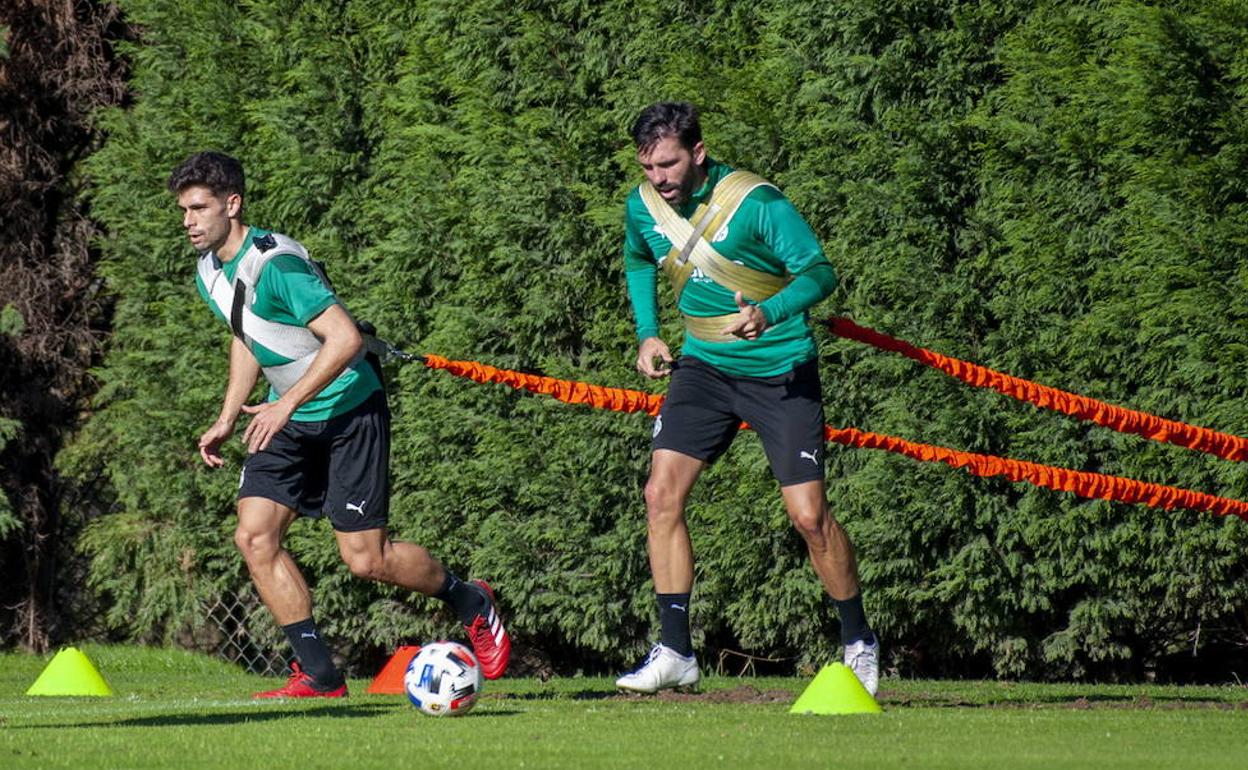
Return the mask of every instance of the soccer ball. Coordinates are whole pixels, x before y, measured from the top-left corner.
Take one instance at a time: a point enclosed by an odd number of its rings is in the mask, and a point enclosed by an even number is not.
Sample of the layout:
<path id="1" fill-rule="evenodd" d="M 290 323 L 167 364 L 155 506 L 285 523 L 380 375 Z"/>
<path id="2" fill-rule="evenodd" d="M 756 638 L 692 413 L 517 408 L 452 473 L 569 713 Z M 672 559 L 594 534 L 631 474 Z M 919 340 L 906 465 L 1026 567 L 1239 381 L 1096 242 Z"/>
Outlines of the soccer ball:
<path id="1" fill-rule="evenodd" d="M 480 665 L 471 650 L 458 642 L 438 641 L 424 645 L 410 662 L 404 676 L 404 689 L 411 703 L 425 713 L 434 716 L 457 716 L 466 713 L 471 709 L 482 689 L 483 679 Z"/>

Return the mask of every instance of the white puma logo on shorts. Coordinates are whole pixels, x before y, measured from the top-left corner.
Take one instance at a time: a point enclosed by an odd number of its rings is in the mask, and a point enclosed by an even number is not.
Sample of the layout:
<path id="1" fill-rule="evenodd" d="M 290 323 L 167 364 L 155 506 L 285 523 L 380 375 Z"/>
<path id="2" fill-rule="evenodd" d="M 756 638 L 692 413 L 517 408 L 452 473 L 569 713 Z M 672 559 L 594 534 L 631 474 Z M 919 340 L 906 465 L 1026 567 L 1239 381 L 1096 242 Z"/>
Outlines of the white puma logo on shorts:
<path id="1" fill-rule="evenodd" d="M 799 459 L 809 459 L 814 464 L 818 465 L 818 460 L 817 458 L 818 450 L 816 450 L 812 453 L 801 450 L 799 450 Z"/>
<path id="2" fill-rule="evenodd" d="M 358 505 L 347 501 L 345 506 L 348 511 L 355 511 L 358 515 L 363 516 L 364 514 L 364 507 L 367 501 L 363 499 Z"/>

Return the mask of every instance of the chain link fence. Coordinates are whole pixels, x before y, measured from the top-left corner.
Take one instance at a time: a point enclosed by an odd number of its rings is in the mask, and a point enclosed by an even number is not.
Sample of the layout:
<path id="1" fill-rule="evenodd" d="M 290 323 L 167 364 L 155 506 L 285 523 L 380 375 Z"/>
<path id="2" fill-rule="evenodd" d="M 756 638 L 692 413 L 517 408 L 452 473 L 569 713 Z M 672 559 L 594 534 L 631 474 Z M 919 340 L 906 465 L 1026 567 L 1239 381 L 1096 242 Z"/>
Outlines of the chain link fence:
<path id="1" fill-rule="evenodd" d="M 244 589 L 236 593 L 227 593 L 207 603 L 205 607 L 209 628 L 218 632 L 213 635 L 212 652 L 223 659 L 239 665 L 249 672 L 264 675 L 281 675 L 288 671 L 285 641 L 268 611 L 252 590 Z"/>

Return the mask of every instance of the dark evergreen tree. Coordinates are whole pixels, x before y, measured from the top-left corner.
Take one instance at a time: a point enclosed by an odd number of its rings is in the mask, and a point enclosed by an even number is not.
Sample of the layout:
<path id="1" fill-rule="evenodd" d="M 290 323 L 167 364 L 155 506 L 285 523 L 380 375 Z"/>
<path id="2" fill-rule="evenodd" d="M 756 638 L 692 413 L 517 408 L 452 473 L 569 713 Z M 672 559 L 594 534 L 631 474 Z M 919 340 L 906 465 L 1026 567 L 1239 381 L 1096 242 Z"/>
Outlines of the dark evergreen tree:
<path id="1" fill-rule="evenodd" d="M 200 3 L 170 11 L 167 2 L 127 0 L 123 9 L 145 35 L 132 49 L 134 104 L 102 118 L 109 141 L 89 161 L 94 211 L 106 228 L 104 273 L 119 299 L 96 412 L 62 462 L 80 477 L 104 469 L 118 510 L 93 522 L 79 543 L 92 558 L 91 585 L 111 599 L 113 626 L 141 639 L 164 639 L 202 618 L 202 600 L 246 581 L 231 542 L 233 480 L 200 467 L 192 448 L 225 387 L 225 332 L 199 304 L 164 174 L 187 153 L 210 146 L 240 155 L 249 170 L 248 219 L 300 238 L 327 267 L 352 308 L 406 348 L 576 379 L 640 388 L 621 269 L 622 199 L 639 178 L 626 127 L 645 103 L 674 98 L 699 102 L 712 155 L 778 182 L 812 223 L 842 277 L 842 289 L 815 314 L 841 313 L 909 341 L 1070 390 L 1231 432 L 1244 432 L 1242 167 L 1246 12 L 1240 3 L 1050 2 L 1045 0 L 699 3 L 462 0 Z M 1021 676 L 1229 676 L 1192 668 L 1244 638 L 1244 523 L 1078 499 L 873 452 L 836 449 L 829 463 L 833 506 L 859 545 L 868 606 L 900 671 Z M 641 493 L 649 453 L 646 422 L 468 383 L 410 366 L 394 372 L 394 531 L 429 546 L 456 569 L 496 580 L 517 639 L 546 650 L 566 669 L 618 665 L 645 647 L 651 622 Z M 841 340 L 824 339 L 823 366 L 829 421 L 927 442 L 1243 496 L 1248 482 L 1239 466 L 1090 426 L 962 385 L 904 359 Z M 836 628 L 784 513 L 757 440 L 746 434 L 699 487 L 689 511 L 698 559 L 696 635 L 711 664 L 727 649 L 805 666 L 831 658 Z M 340 564 L 324 523 L 301 521 L 290 540 L 334 635 L 377 647 L 446 633 L 453 620 L 425 602 L 358 584 Z"/>
<path id="2" fill-rule="evenodd" d="M 86 502 L 56 472 L 53 462 L 67 435 L 75 427 L 95 385 L 87 370 L 97 361 L 108 326 L 109 301 L 94 270 L 99 254 L 90 243 L 99 233 L 82 198 L 81 159 L 99 143 L 91 118 L 99 108 L 120 103 L 124 95 L 124 70 L 111 49 L 111 42 L 129 35 L 112 5 L 44 0 L 12 0 L 0 6 L 0 408 L 0 644 L 15 643 L 39 651 L 74 624 L 74 612 L 85 607 L 79 581 L 82 569 L 67 551 Z"/>

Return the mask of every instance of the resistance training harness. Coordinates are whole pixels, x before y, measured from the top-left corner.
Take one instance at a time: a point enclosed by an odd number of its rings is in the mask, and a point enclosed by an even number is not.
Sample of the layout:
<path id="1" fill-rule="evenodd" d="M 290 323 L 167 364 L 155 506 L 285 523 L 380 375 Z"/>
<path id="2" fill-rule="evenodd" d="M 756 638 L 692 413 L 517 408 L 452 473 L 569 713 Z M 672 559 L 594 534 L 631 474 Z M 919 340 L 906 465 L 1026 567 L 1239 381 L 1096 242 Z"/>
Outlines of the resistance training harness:
<path id="1" fill-rule="evenodd" d="M 286 236 L 274 232 L 251 238 L 247 248 L 240 256 L 233 283 L 226 277 L 222 263 L 214 253 L 205 253 L 198 261 L 197 269 L 210 297 L 221 314 L 227 318 L 234 336 L 243 341 L 254 356 L 258 345 L 283 358 L 290 359 L 288 363 L 263 367 L 264 376 L 279 395 L 283 394 L 305 374 L 323 344 L 311 330 L 303 326 L 280 323 L 262 318 L 252 310 L 256 297 L 255 288 L 263 269 L 273 258 L 283 255 L 295 256 L 305 261 L 320 281 L 332 292 L 332 286 L 320 264 L 311 259 L 302 245 Z M 381 372 L 378 354 L 385 351 L 384 345 L 370 333 L 371 325 L 357 323 L 366 341 L 363 349 L 348 366 L 354 366 L 364 360 L 373 365 L 380 377 Z"/>
<path id="2" fill-rule="evenodd" d="M 647 210 L 673 245 L 661 264 L 672 284 L 678 302 L 687 282 L 696 270 L 734 293 L 740 291 L 747 300 L 758 303 L 778 293 L 792 278 L 788 275 L 778 275 L 749 268 L 722 255 L 712 244 L 717 235 L 725 229 L 749 193 L 761 186 L 775 187 L 763 178 L 748 171 L 737 170 L 728 174 L 716 185 L 707 201 L 698 205 L 689 220 L 679 215 L 648 180 L 640 185 L 641 199 Z M 741 338 L 721 333 L 721 329 L 735 318 L 735 314 L 712 316 L 693 316 L 682 313 L 687 333 L 701 340 L 711 342 L 736 342 Z"/>

